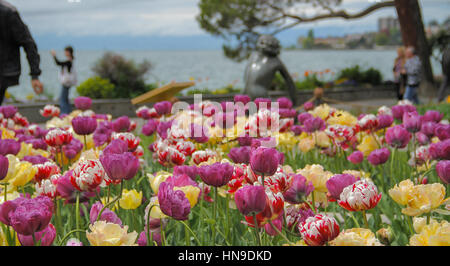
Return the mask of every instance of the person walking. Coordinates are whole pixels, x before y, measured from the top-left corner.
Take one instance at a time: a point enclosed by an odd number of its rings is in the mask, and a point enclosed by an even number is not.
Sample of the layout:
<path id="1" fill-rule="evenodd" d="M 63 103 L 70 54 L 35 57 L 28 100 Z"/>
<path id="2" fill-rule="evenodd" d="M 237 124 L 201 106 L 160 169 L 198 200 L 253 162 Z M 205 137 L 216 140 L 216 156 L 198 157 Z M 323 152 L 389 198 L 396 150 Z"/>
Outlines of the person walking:
<path id="1" fill-rule="evenodd" d="M 404 95 L 406 80 L 406 75 L 401 73 L 404 68 L 404 65 L 406 61 L 405 54 L 405 48 L 402 46 L 397 49 L 397 57 L 394 62 L 393 74 L 394 76 L 394 82 L 396 86 L 397 92 L 397 96 L 398 100 L 402 100 Z"/>
<path id="2" fill-rule="evenodd" d="M 73 64 L 74 58 L 74 50 L 72 46 L 67 46 L 64 51 L 65 51 L 66 61 L 61 61 L 56 57 L 56 53 L 53 49 L 51 52 L 52 55 L 56 64 L 61 67 L 60 80 L 62 87 L 60 97 L 59 97 L 61 113 L 64 114 L 69 114 L 72 110 L 69 100 L 69 91 L 71 87 L 76 85 L 77 81 L 76 71 Z"/>
<path id="3" fill-rule="evenodd" d="M 438 102 L 443 102 L 446 96 L 446 92 L 450 87 L 449 81 L 450 77 L 450 46 L 447 46 L 443 53 L 442 58 L 442 68 L 443 80 L 440 88 L 438 94 Z"/>
<path id="4" fill-rule="evenodd" d="M 22 20 L 16 8 L 12 5 L 4 0 L 0 0 L 0 106 L 3 102 L 5 94 L 8 88 L 19 84 L 19 78 L 21 74 L 20 47 L 24 48 L 30 68 L 31 82 L 32 87 L 36 94 L 41 94 L 43 91 L 43 85 L 39 80 L 39 78 L 41 71 L 39 67 L 40 63 L 40 55 L 39 57 L 37 46 L 28 28 Z"/>
<path id="5" fill-rule="evenodd" d="M 420 85 L 421 79 L 421 62 L 419 58 L 415 53 L 414 47 L 407 47 L 406 50 L 405 55 L 407 59 L 405 63 L 404 68 L 402 71 L 403 74 L 406 74 L 407 79 L 406 84 L 406 90 L 404 95 L 404 99 L 412 102 L 415 104 L 419 104 L 418 93 L 418 89 Z"/>

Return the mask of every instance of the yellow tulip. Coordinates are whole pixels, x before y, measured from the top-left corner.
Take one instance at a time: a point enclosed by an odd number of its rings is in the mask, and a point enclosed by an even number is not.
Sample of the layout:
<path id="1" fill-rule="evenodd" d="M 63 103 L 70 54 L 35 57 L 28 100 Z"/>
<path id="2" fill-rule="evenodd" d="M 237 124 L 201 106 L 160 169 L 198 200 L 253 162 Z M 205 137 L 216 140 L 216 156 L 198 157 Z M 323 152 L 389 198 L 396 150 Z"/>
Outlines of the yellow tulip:
<path id="1" fill-rule="evenodd" d="M 174 187 L 174 190 L 179 190 L 183 191 L 186 197 L 189 201 L 191 206 L 191 208 L 195 206 L 197 204 L 200 192 L 201 192 L 200 188 L 193 186 L 185 186 L 183 187 Z"/>
<path id="2" fill-rule="evenodd" d="M 157 195 L 159 187 L 162 182 L 166 181 L 166 179 L 173 175 L 171 173 L 164 171 L 160 171 L 156 173 L 155 174 L 155 175 L 148 173 L 147 176 L 148 177 L 151 188 L 155 195 L 156 193 Z"/>
<path id="3" fill-rule="evenodd" d="M 322 192 L 328 192 L 326 185 L 326 181 L 333 176 L 333 173 L 324 170 L 323 166 L 316 164 L 312 165 L 307 165 L 305 168 L 297 170 L 297 174 L 300 174 L 304 176 L 307 180 L 312 182 L 315 191 Z"/>
<path id="4" fill-rule="evenodd" d="M 357 147 L 357 149 L 363 153 L 365 157 L 366 157 L 374 150 L 379 148 L 379 146 L 376 139 L 371 135 L 367 135 L 365 136 L 364 136 L 362 141 Z"/>
<path id="5" fill-rule="evenodd" d="M 324 104 L 317 106 L 317 107 L 308 113 L 312 114 L 315 117 L 319 117 L 324 120 L 328 117 L 331 110 L 330 106 L 326 104 Z"/>
<path id="6" fill-rule="evenodd" d="M 11 155 L 7 155 L 9 162 L 9 167 L 7 175 L 1 182 L 7 182 L 17 187 L 19 186 L 23 186 L 33 179 L 37 171 L 36 167 L 35 167 L 29 162 L 24 161 L 20 161 L 16 156 Z"/>
<path id="7" fill-rule="evenodd" d="M 402 214 L 403 213 L 410 216 L 417 216 L 426 213 L 428 213 L 434 209 L 438 208 L 442 204 L 445 202 L 445 188 L 442 184 L 434 183 L 435 184 L 420 185 L 416 185 L 412 191 L 409 198 L 408 203 L 406 208 L 402 210 Z"/>
<path id="8" fill-rule="evenodd" d="M 381 244 L 375 236 L 375 234 L 368 229 L 360 228 L 351 228 L 353 229 L 348 229 L 341 232 L 338 237 L 331 241 L 329 245 L 336 246 L 381 246 Z"/>
<path id="9" fill-rule="evenodd" d="M 412 181 L 408 179 L 407 180 L 401 181 L 398 185 L 396 184 L 393 189 L 390 189 L 389 192 L 390 197 L 397 203 L 401 205 L 406 205 L 408 202 L 411 193 L 414 187 L 414 185 Z"/>
<path id="10" fill-rule="evenodd" d="M 437 208 L 446 201 L 445 198 L 445 187 L 441 184 L 436 183 L 432 184 L 420 185 L 415 185 L 409 180 L 405 180 L 394 186 L 394 188 L 389 190 L 389 194 L 394 201 L 401 205 L 406 205 L 406 208 L 402 209 L 402 213 L 411 216 L 417 216 L 426 213 L 428 213 Z"/>
<path id="11" fill-rule="evenodd" d="M 358 178 L 361 178 L 370 179 L 370 174 L 360 170 L 347 170 L 343 171 L 343 174 L 349 174 L 354 176 Z"/>
<path id="12" fill-rule="evenodd" d="M 307 138 L 305 138 L 301 139 L 298 145 L 299 149 L 304 153 L 306 153 L 311 150 L 315 147 L 315 142 L 313 138 L 311 137 Z"/>
<path id="13" fill-rule="evenodd" d="M 15 139 L 15 135 L 14 131 L 9 130 L 4 128 L 2 128 L 2 134 L 1 132 L 2 139 Z"/>
<path id="14" fill-rule="evenodd" d="M 438 223 L 435 219 L 431 219 L 430 224 L 426 225 L 425 218 L 414 218 L 413 222 L 415 230 L 417 234 L 413 235 L 410 239 L 409 244 L 412 246 L 450 246 L 450 223 L 444 220 Z"/>
<path id="15" fill-rule="evenodd" d="M 89 226 L 90 232 L 86 231 L 86 236 L 89 242 L 93 246 L 136 246 L 135 242 L 136 242 L 138 235 L 135 231 L 128 233 L 128 226 L 123 226 L 123 229 L 120 225 L 113 223 L 108 223 L 104 221 L 98 221 Z"/>
<path id="16" fill-rule="evenodd" d="M 322 147 L 320 148 L 325 148 L 329 147 L 331 143 L 330 144 L 330 139 L 324 131 L 318 131 L 320 132 L 316 132 L 316 137 L 313 139 L 316 140 L 317 138 L 317 146 Z"/>
<path id="17" fill-rule="evenodd" d="M 122 193 L 122 196 L 119 202 L 120 207 L 124 209 L 130 209 L 132 210 L 137 208 L 141 205 L 143 196 L 142 191 L 138 193 L 135 189 L 131 190 L 124 189 Z"/>
<path id="18" fill-rule="evenodd" d="M 145 218 L 147 221 L 147 217 L 149 209 L 151 208 L 150 217 L 156 219 L 160 219 L 168 217 L 161 211 L 159 204 L 158 197 L 156 197 L 156 196 L 151 198 L 149 203 L 146 208 L 145 213 Z"/>
<path id="19" fill-rule="evenodd" d="M 27 144 L 24 142 L 21 143 L 21 148 L 19 152 L 16 156 L 17 158 L 22 159 L 26 156 L 33 156 L 40 155 L 47 158 L 48 156 L 49 158 L 49 153 L 46 151 L 39 149 L 34 149 L 32 145 L 33 144 Z"/>
<path id="20" fill-rule="evenodd" d="M 341 125 L 353 127 L 357 122 L 357 118 L 348 112 L 347 111 L 339 110 L 338 109 L 329 119 L 328 117 L 327 123 L 331 125 Z"/>

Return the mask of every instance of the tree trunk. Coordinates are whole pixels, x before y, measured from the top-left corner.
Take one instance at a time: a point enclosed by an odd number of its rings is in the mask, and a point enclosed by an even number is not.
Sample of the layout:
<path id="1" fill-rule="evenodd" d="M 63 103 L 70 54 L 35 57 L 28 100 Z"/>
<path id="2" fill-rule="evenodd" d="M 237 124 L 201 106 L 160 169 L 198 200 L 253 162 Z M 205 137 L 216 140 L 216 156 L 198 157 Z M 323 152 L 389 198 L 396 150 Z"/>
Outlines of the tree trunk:
<path id="1" fill-rule="evenodd" d="M 434 82 L 433 73 L 430 60 L 430 49 L 428 45 L 423 23 L 420 6 L 418 0 L 395 0 L 395 5 L 401 29 L 403 44 L 406 46 L 413 46 L 422 63 L 422 75 L 423 77 L 420 91 L 422 95 L 433 96 L 436 94 L 436 89 L 434 86 Z"/>

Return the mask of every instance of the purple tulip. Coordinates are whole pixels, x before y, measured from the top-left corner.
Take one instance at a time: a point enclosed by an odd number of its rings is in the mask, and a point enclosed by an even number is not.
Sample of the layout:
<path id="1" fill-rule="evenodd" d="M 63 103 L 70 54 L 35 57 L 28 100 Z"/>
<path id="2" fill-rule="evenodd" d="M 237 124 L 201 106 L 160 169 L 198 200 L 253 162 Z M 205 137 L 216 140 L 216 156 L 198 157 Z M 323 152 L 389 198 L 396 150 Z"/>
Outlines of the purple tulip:
<path id="1" fill-rule="evenodd" d="M 33 136 L 29 135 L 20 134 L 16 134 L 17 141 L 20 142 L 25 142 L 31 140 L 35 139 L 34 138 Z"/>
<path id="2" fill-rule="evenodd" d="M 296 136 L 301 135 L 303 131 L 303 127 L 299 125 L 293 125 L 291 128 L 291 130 Z"/>
<path id="3" fill-rule="evenodd" d="M 32 163 L 33 165 L 40 164 L 45 164 L 43 163 L 50 161 L 47 158 L 41 155 L 36 155 L 34 156 L 23 156 L 25 157 L 21 160 L 26 161 Z"/>
<path id="4" fill-rule="evenodd" d="M 158 114 L 159 116 L 170 114 L 172 110 L 172 103 L 168 101 L 163 101 L 156 103 L 154 106 L 154 108 Z"/>
<path id="5" fill-rule="evenodd" d="M 264 211 L 266 204 L 266 194 L 263 186 L 246 185 L 236 191 L 235 196 L 235 200 L 236 206 L 241 213 L 246 216 L 251 216 L 258 213 Z"/>
<path id="6" fill-rule="evenodd" d="M 379 115 L 378 118 L 378 129 L 380 129 L 387 128 L 391 126 L 394 120 L 394 118 L 390 115 Z"/>
<path id="7" fill-rule="evenodd" d="M 429 148 L 429 151 L 430 155 L 433 159 L 444 160 L 450 160 L 450 139 L 449 139 L 435 143 L 432 143 Z"/>
<path id="8" fill-rule="evenodd" d="M 158 135 L 163 139 L 166 139 L 168 135 L 168 132 L 167 132 L 172 126 L 173 120 L 171 121 L 166 121 L 168 122 L 161 121 L 158 123 L 157 130 Z"/>
<path id="9" fill-rule="evenodd" d="M 325 129 L 326 128 L 326 124 L 325 123 L 321 118 L 317 117 L 318 118 L 310 118 L 304 121 L 304 130 L 309 133 L 312 133 L 316 131 L 321 131 Z"/>
<path id="10" fill-rule="evenodd" d="M 421 128 L 421 119 L 420 115 L 413 113 L 404 113 L 403 116 L 403 125 L 405 129 L 412 133 L 418 132 Z"/>
<path id="11" fill-rule="evenodd" d="M 411 105 L 396 105 L 391 108 L 393 115 L 394 118 L 400 120 L 404 119 L 403 118 L 404 113 L 413 112 L 417 112 L 417 110 L 415 106 Z"/>
<path id="12" fill-rule="evenodd" d="M 417 142 L 421 145 L 427 145 L 430 141 L 430 140 L 427 135 L 419 131 L 420 132 L 415 133 L 415 135 Z"/>
<path id="13" fill-rule="evenodd" d="M 362 152 L 360 151 L 356 151 L 354 152 L 347 157 L 347 160 L 354 164 L 358 164 L 360 163 L 364 160 L 364 156 Z"/>
<path id="14" fill-rule="evenodd" d="M 373 151 L 370 153 L 367 159 L 371 164 L 376 166 L 377 165 L 384 164 L 389 158 L 390 154 L 390 150 L 387 148 L 382 148 Z"/>
<path id="15" fill-rule="evenodd" d="M 92 105 L 92 101 L 91 98 L 82 96 L 81 96 L 74 98 L 74 103 L 76 108 L 83 111 L 88 110 L 90 109 Z"/>
<path id="16" fill-rule="evenodd" d="M 105 221 L 110 223 L 114 223 L 119 225 L 122 226 L 122 222 L 120 218 L 112 211 L 108 208 L 105 208 L 100 217 L 99 221 Z M 89 215 L 91 224 L 94 224 L 97 220 L 98 216 L 100 212 L 104 206 L 101 202 L 97 202 L 92 205 L 92 206 L 90 210 L 90 214 Z"/>
<path id="17" fill-rule="evenodd" d="M 5 156 L 9 154 L 16 155 L 18 154 L 21 148 L 21 144 L 17 141 L 13 139 L 0 139 L 0 155 L 4 155 Z"/>
<path id="18" fill-rule="evenodd" d="M 284 108 L 291 109 L 293 107 L 293 103 L 289 98 L 285 97 L 281 97 L 277 99 L 278 105 L 279 103 L 279 108 Z"/>
<path id="19" fill-rule="evenodd" d="M 183 175 L 174 175 L 167 178 L 165 182 L 170 183 L 175 187 L 180 187 L 191 186 L 198 187 L 198 184 L 194 181 L 187 175 L 185 174 L 181 174 Z"/>
<path id="20" fill-rule="evenodd" d="M 279 234 L 277 233 L 282 231 L 283 224 L 283 220 L 282 219 L 283 215 L 279 215 L 275 220 L 273 220 L 271 225 L 270 223 L 265 224 L 264 227 L 265 230 L 267 234 L 271 236 L 275 236 Z M 272 226 L 272 224 L 277 228 L 277 230 L 275 230 Z"/>
<path id="21" fill-rule="evenodd" d="M 74 130 L 76 134 L 85 136 L 91 134 L 96 130 L 97 126 L 97 121 L 95 118 L 84 116 L 79 116 L 72 119 L 72 123 L 73 129 Z"/>
<path id="22" fill-rule="evenodd" d="M 157 128 L 158 124 L 158 122 L 157 121 L 153 119 L 149 119 L 147 123 L 142 127 L 142 134 L 146 136 L 150 136 L 153 135 Z"/>
<path id="23" fill-rule="evenodd" d="M 290 186 L 283 194 L 284 199 L 288 202 L 292 204 L 299 204 L 303 202 L 314 189 L 314 187 L 311 181 L 308 182 L 305 177 L 299 174 L 295 174 L 297 175 L 292 176 L 292 182 Z"/>
<path id="24" fill-rule="evenodd" d="M 250 159 L 250 165 L 252 169 L 255 173 L 262 174 L 267 175 L 265 176 L 270 176 L 274 175 L 277 170 L 281 160 L 285 158 L 275 149 L 273 148 L 259 147 L 252 151 Z"/>
<path id="25" fill-rule="evenodd" d="M 280 116 L 280 118 L 294 118 L 296 116 L 297 112 L 295 109 L 280 108 L 278 111 L 278 112 Z"/>
<path id="26" fill-rule="evenodd" d="M 450 138 L 450 124 L 440 124 L 440 123 L 436 125 L 434 135 L 436 136 L 442 141 Z"/>
<path id="27" fill-rule="evenodd" d="M 388 129 L 387 130 L 385 135 L 386 141 L 389 145 L 395 148 L 402 148 L 406 147 L 409 142 L 411 138 L 411 134 L 402 126 L 401 125 L 397 125 Z"/>
<path id="28" fill-rule="evenodd" d="M 253 138 L 251 141 L 251 146 L 254 150 L 255 149 L 259 147 L 262 146 L 263 142 L 269 143 L 275 145 L 276 143 L 276 139 L 271 137 L 265 137 L 261 138 L 257 138 L 259 139 Z M 266 146 L 268 146 L 267 144 Z"/>
<path id="29" fill-rule="evenodd" d="M 114 139 L 116 140 L 112 140 L 110 144 L 109 143 L 103 151 L 103 154 L 122 154 L 128 152 L 128 145 L 125 141 L 118 139 Z"/>
<path id="30" fill-rule="evenodd" d="M 51 246 L 56 236 L 56 231 L 55 227 L 51 224 L 47 224 L 49 225 L 43 230 L 34 234 L 35 235 L 35 239 L 37 243 L 34 243 L 33 236 L 29 235 L 26 235 L 18 234 L 18 239 L 22 246 L 35 246 L 35 244 L 40 243 L 40 246 Z"/>
<path id="31" fill-rule="evenodd" d="M 442 182 L 446 184 L 450 184 L 450 160 L 442 160 L 436 164 L 436 171 L 439 177 L 442 181 Z"/>
<path id="32" fill-rule="evenodd" d="M 93 137 L 94 141 L 96 147 L 102 146 L 105 143 L 110 141 L 112 133 L 113 133 L 111 122 L 105 121 L 100 123 L 99 124 L 97 128 L 94 133 Z"/>
<path id="33" fill-rule="evenodd" d="M 3 114 L 4 118 L 13 118 L 15 114 L 16 114 L 18 110 L 15 106 L 9 105 L 5 106 L 1 106 L 0 108 L 0 112 Z"/>
<path id="34" fill-rule="evenodd" d="M 193 181 L 195 181 L 198 174 L 198 169 L 195 165 L 193 166 L 181 165 L 183 166 L 176 166 L 173 168 L 173 172 L 174 176 L 181 175 L 186 175 L 190 177 Z"/>
<path id="35" fill-rule="evenodd" d="M 72 159 L 76 157 L 76 155 L 82 151 L 84 146 L 78 139 L 74 138 L 73 137 L 71 141 L 69 144 L 64 146 L 63 149 L 64 154 L 68 159 Z"/>
<path id="36" fill-rule="evenodd" d="M 203 182 L 210 186 L 219 187 L 226 185 L 230 180 L 232 176 L 234 171 L 234 167 L 227 163 L 215 163 L 211 165 L 204 165 L 198 169 L 198 173 Z"/>
<path id="37" fill-rule="evenodd" d="M 441 114 L 439 111 L 433 110 L 429 110 L 427 111 L 426 111 L 422 118 L 423 121 L 431 121 L 437 123 L 439 123 L 442 119 L 444 115 L 445 114 Z"/>
<path id="38" fill-rule="evenodd" d="M 108 176 L 112 180 L 124 180 L 122 179 L 128 180 L 132 179 L 137 173 L 139 169 L 140 165 L 139 163 L 139 159 L 130 152 L 120 153 L 122 154 L 107 153 L 103 153 L 100 157 L 100 161 L 104 169 Z"/>
<path id="39" fill-rule="evenodd" d="M 306 111 L 313 110 L 314 108 L 314 103 L 312 102 L 305 102 L 303 106 L 304 110 Z"/>
<path id="40" fill-rule="evenodd" d="M 91 198 L 96 196 L 95 192 L 79 191 L 72 185 L 71 181 L 70 181 L 73 170 L 69 170 L 71 171 L 67 171 L 65 175 L 61 176 L 57 181 L 57 185 L 56 189 L 58 194 L 59 195 L 66 200 L 66 203 L 68 203 L 72 204 L 76 202 L 76 197 L 79 192 L 79 196 L 80 195 L 79 199 L 81 203 L 88 201 Z"/>
<path id="41" fill-rule="evenodd" d="M 38 149 L 47 150 L 48 146 L 47 144 L 42 138 L 36 139 L 33 138 L 25 141 L 26 144 L 32 144 L 33 149 Z"/>
<path id="42" fill-rule="evenodd" d="M 128 132 L 131 124 L 130 119 L 126 116 L 122 116 L 113 121 L 111 125 L 114 132 L 119 132 L 117 133 L 124 132 Z"/>
<path id="43" fill-rule="evenodd" d="M 6 176 L 8 172 L 9 166 L 9 161 L 5 156 L 1 155 L 0 156 L 0 181 L 4 179 Z"/>
<path id="44" fill-rule="evenodd" d="M 422 123 L 420 132 L 422 132 L 424 134 L 429 137 L 432 137 L 434 134 L 435 129 L 437 125 L 437 123 L 433 121 L 426 121 Z"/>
<path id="45" fill-rule="evenodd" d="M 285 208 L 286 212 L 286 220 L 287 226 L 289 230 L 293 230 L 295 225 L 295 229 L 298 230 L 298 226 L 297 225 L 301 224 L 306 221 L 307 218 L 312 217 L 314 216 L 314 212 L 310 209 L 305 210 L 295 205 L 290 205 Z"/>
<path id="46" fill-rule="evenodd" d="M 328 190 L 330 199 L 335 200 L 335 201 L 340 199 L 340 195 L 344 189 L 344 188 L 353 184 L 357 181 L 357 178 L 352 175 L 348 174 L 339 174 L 333 176 L 326 182 L 326 186 Z"/>
<path id="47" fill-rule="evenodd" d="M 263 108 L 270 109 L 271 107 L 271 103 L 272 103 L 271 99 L 267 98 L 256 98 L 254 101 L 254 102 L 256 105 L 258 109 Z"/>
<path id="48" fill-rule="evenodd" d="M 10 224 L 13 228 L 18 234 L 27 235 L 31 235 L 37 232 L 44 230 L 48 225 L 52 217 L 52 212 L 54 207 L 53 202 L 51 199 L 45 196 L 38 196 L 38 197 L 31 199 L 26 198 L 22 200 L 16 205 L 14 209 L 9 212 L 9 218 Z"/>
<path id="49" fill-rule="evenodd" d="M 297 117 L 299 124 L 303 125 L 305 121 L 311 118 L 315 118 L 309 113 L 300 113 Z"/>
<path id="50" fill-rule="evenodd" d="M 230 151 L 228 155 L 229 158 L 233 160 L 234 163 L 241 164 L 241 163 L 248 164 L 250 160 L 251 148 L 250 146 L 241 146 L 243 147 L 234 148 L 230 149 Z"/>
<path id="51" fill-rule="evenodd" d="M 207 128 L 197 124 L 191 124 L 190 127 L 190 138 L 195 141 L 199 143 L 204 143 L 208 142 L 209 139 L 207 131 Z"/>
<path id="52" fill-rule="evenodd" d="M 152 239 L 152 240 L 156 242 L 158 246 L 161 246 L 162 242 L 161 241 L 161 233 L 159 229 L 157 230 L 151 230 L 150 228 L 150 232 L 147 232 L 147 228 L 144 228 L 144 231 L 141 232 L 137 241 L 137 244 L 140 246 L 148 246 L 147 239 L 148 234 Z"/>
<path id="53" fill-rule="evenodd" d="M 240 146 L 251 146 L 252 142 L 252 140 L 253 138 L 248 135 L 246 135 L 244 136 L 238 137 L 237 139 Z"/>
<path id="54" fill-rule="evenodd" d="M 247 95 L 235 95 L 234 97 L 234 101 L 236 102 L 240 102 L 244 104 L 245 105 L 251 101 L 251 98 Z"/>
<path id="55" fill-rule="evenodd" d="M 158 191 L 158 199 L 160 206 L 161 211 L 166 215 L 171 217 L 177 220 L 187 220 L 190 212 L 191 208 L 189 201 L 186 197 L 183 191 L 178 190 L 174 191 L 174 186 L 170 183 L 164 182 L 160 184 Z"/>

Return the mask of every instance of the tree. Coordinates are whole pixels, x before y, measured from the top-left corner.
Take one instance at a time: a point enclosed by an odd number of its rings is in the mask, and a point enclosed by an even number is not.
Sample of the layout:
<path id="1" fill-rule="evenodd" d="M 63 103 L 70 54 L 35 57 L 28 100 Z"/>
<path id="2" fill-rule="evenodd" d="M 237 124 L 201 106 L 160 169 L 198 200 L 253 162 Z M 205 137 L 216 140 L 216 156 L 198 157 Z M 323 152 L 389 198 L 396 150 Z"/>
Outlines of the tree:
<path id="1" fill-rule="evenodd" d="M 306 38 L 304 40 L 303 38 L 302 45 L 303 46 L 302 48 L 306 49 L 310 49 L 314 48 L 314 43 L 315 45 L 314 39 L 315 41 L 314 32 L 312 29 L 310 29 Z"/>
<path id="2" fill-rule="evenodd" d="M 295 26 L 301 23 L 310 22 L 326 19 L 339 18 L 350 20 L 360 18 L 382 8 L 395 7 L 400 21 L 403 43 L 407 45 L 411 45 L 416 48 L 423 63 L 425 78 L 428 82 L 433 82 L 431 65 L 429 60 L 430 52 L 426 40 L 420 7 L 417 0 L 406 0 L 378 1 L 355 13 L 349 13 L 339 7 L 344 0 L 225 0 L 199 0 L 200 13 L 197 18 L 201 28 L 213 35 L 226 39 L 223 49 L 226 56 L 238 61 L 245 59 L 255 47 L 256 40 L 260 34 L 275 34 Z M 312 16 L 302 14 L 301 9 L 307 6 L 317 8 L 317 13 Z"/>

